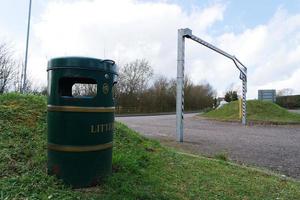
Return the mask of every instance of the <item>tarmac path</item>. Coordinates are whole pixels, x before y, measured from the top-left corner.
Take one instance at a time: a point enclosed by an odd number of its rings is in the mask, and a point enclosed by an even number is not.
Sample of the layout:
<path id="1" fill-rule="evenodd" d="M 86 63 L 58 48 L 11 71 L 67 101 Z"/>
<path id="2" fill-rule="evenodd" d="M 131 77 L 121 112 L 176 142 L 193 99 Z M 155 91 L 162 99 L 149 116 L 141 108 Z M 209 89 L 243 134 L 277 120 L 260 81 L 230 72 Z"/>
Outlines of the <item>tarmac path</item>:
<path id="1" fill-rule="evenodd" d="M 247 126 L 245 127 L 238 123 L 219 122 L 196 117 L 196 114 L 185 114 L 184 125 L 184 143 L 176 143 L 176 115 L 143 116 L 131 117 L 117 117 L 116 120 L 124 123 L 131 128 L 139 132 L 147 137 L 158 139 L 164 144 L 190 152 L 207 156 L 213 156 L 222 153 L 226 153 L 230 160 L 248 165 L 270 169 L 278 172 L 281 174 L 295 178 L 300 179 L 300 125 L 283 126 L 259 125 Z"/>

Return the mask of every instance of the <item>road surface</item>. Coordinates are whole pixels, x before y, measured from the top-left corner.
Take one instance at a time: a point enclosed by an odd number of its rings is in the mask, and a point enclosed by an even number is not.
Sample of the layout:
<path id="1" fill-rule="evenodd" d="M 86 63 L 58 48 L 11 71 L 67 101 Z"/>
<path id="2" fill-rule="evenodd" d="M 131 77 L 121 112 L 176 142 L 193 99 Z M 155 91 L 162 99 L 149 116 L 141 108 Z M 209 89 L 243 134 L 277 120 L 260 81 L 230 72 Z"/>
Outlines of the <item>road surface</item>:
<path id="1" fill-rule="evenodd" d="M 220 122 L 202 119 L 193 114 L 186 114 L 185 117 L 184 128 L 185 126 L 184 141 L 182 144 L 175 142 L 176 138 L 176 115 L 149 116 L 129 117 L 117 117 L 116 120 L 125 123 L 131 128 L 139 132 L 148 137 L 158 139 L 164 144 L 185 150 L 190 152 L 209 156 L 213 156 L 217 154 L 224 153 L 228 154 L 229 158 L 234 161 L 240 163 L 257 166 L 277 171 L 281 174 L 300 179 L 300 126 L 266 126 L 258 125 L 245 127 L 238 123 L 234 123 Z"/>

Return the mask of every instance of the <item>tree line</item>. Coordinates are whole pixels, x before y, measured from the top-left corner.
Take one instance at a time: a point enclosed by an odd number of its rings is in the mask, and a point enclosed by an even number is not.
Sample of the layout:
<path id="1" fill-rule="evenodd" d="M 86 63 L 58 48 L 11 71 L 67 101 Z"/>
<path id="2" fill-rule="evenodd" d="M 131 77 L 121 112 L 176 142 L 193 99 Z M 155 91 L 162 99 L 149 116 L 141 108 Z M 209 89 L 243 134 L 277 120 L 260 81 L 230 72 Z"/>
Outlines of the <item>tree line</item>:
<path id="1" fill-rule="evenodd" d="M 119 82 L 116 91 L 115 100 L 116 98 L 117 111 L 121 113 L 128 112 L 144 113 L 153 112 L 171 112 L 176 110 L 176 79 L 169 79 L 163 75 L 159 75 L 155 78 L 153 78 L 153 70 L 148 61 L 142 59 L 138 59 L 128 63 L 119 70 Z M 214 102 L 215 92 L 210 84 L 194 84 L 188 76 L 186 76 L 184 82 L 184 104 L 185 110 L 190 111 L 200 110 L 213 107 Z"/>

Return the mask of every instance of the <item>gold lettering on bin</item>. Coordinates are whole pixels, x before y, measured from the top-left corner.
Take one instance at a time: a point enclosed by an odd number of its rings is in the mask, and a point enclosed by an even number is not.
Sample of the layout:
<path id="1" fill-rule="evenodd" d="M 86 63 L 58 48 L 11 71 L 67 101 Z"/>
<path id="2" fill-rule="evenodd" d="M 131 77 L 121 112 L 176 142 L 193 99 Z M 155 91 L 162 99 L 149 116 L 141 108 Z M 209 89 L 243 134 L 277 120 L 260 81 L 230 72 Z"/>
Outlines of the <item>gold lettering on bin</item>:
<path id="1" fill-rule="evenodd" d="M 90 133 L 102 133 L 112 131 L 114 130 L 114 123 L 108 123 L 104 124 L 95 124 L 90 126 Z"/>

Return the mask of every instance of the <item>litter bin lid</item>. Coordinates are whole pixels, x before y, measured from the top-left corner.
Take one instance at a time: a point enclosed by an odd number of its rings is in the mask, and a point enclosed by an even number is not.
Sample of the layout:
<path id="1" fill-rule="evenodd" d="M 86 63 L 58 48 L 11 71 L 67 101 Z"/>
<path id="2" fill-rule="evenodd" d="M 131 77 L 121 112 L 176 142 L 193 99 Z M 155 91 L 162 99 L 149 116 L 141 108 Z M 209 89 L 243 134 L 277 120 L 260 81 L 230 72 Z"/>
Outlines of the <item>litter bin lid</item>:
<path id="1" fill-rule="evenodd" d="M 114 61 L 112 60 L 91 58 L 87 57 L 60 57 L 58 58 L 54 58 L 50 60 L 49 59 L 47 70 L 60 69 L 73 69 L 94 70 L 98 70 L 112 73 L 117 74 L 117 66 L 116 66 Z"/>

